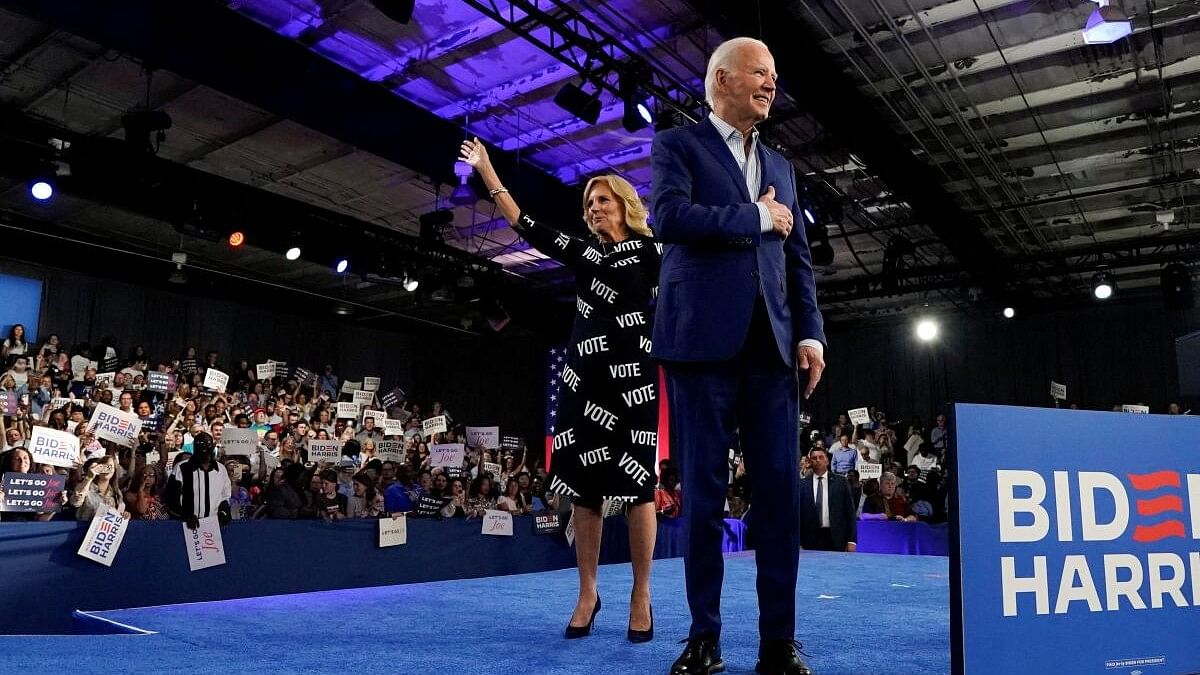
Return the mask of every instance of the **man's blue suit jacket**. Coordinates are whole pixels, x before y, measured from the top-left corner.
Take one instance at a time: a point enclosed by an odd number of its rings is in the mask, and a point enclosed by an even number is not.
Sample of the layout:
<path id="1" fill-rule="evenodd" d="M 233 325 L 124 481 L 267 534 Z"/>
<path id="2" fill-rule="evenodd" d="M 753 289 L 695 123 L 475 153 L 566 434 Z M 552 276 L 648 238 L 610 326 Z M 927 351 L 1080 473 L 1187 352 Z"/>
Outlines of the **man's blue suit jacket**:
<path id="1" fill-rule="evenodd" d="M 756 144 L 762 179 L 757 195 L 748 194 L 745 178 L 717 129 L 707 119 L 697 124 L 657 133 L 652 149 L 654 231 L 664 247 L 651 355 L 665 361 L 719 361 L 733 358 L 745 343 L 760 286 L 780 354 L 787 365 L 795 367 L 795 346 L 800 340 L 811 338 L 826 343 L 823 320 L 817 306 L 813 268 L 797 192 L 794 168 L 786 159 L 760 142 Z M 775 187 L 775 199 L 793 211 L 794 227 L 786 241 L 774 232 L 761 233 L 757 200 L 770 185 Z"/>

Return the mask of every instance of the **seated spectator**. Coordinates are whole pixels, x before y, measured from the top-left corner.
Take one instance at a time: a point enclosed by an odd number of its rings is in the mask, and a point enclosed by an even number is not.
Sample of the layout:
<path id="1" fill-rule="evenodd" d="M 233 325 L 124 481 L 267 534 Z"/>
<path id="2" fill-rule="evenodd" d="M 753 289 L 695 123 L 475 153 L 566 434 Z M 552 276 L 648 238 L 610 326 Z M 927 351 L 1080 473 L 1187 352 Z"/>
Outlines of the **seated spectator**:
<path id="1" fill-rule="evenodd" d="M 682 496 L 678 471 L 672 467 L 662 473 L 661 483 L 656 487 L 655 494 L 656 511 L 659 516 L 670 519 L 679 517 L 682 513 Z"/>
<path id="2" fill-rule="evenodd" d="M 864 503 L 861 516 L 862 520 L 893 520 L 909 522 L 914 522 L 918 519 L 909 511 L 908 505 L 902 491 L 897 492 L 897 480 L 895 475 L 889 472 L 883 474 L 879 482 L 879 492 L 868 497 Z"/>
<path id="3" fill-rule="evenodd" d="M 347 518 L 377 518 L 384 513 L 385 504 L 382 495 L 378 495 L 374 486 L 374 482 L 369 475 L 361 472 L 353 476 L 353 494 L 348 498 Z"/>

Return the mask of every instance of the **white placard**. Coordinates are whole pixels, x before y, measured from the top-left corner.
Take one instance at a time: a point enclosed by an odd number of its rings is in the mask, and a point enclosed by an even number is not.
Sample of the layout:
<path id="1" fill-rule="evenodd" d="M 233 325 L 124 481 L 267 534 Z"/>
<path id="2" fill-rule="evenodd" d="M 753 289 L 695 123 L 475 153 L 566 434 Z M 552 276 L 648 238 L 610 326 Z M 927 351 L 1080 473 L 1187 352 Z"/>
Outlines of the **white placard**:
<path id="1" fill-rule="evenodd" d="M 482 427 L 472 427 L 468 426 L 466 429 L 466 442 L 468 446 L 474 448 L 479 447 L 491 450 L 500 448 L 500 429 L 498 426 Z"/>
<path id="2" fill-rule="evenodd" d="M 356 419 L 358 416 L 359 404 L 352 402 L 337 402 L 337 418 L 342 419 Z"/>
<path id="3" fill-rule="evenodd" d="M 96 388 L 102 390 L 111 388 L 113 385 L 115 377 L 115 372 L 97 373 L 95 384 Z"/>
<path id="4" fill-rule="evenodd" d="M 428 437 L 435 433 L 443 433 L 447 431 L 447 424 L 445 416 L 441 416 L 433 417 L 423 420 L 422 424 L 423 436 Z"/>
<path id="5" fill-rule="evenodd" d="M 401 420 L 385 419 L 383 421 L 384 436 L 402 436 L 404 433 L 404 424 Z"/>
<path id="6" fill-rule="evenodd" d="M 1051 381 L 1050 386 L 1050 391 L 1052 398 L 1059 400 L 1066 400 L 1067 396 L 1066 391 L 1066 385 Z"/>
<path id="7" fill-rule="evenodd" d="M 505 511 L 495 510 L 486 510 L 483 519 L 481 533 L 485 535 L 506 536 L 513 536 L 513 521 L 512 514 Z"/>
<path id="8" fill-rule="evenodd" d="M 386 419 L 386 413 L 380 410 L 364 409 L 362 412 L 362 420 L 364 424 L 368 416 L 374 419 L 377 428 L 381 427 Z"/>
<path id="9" fill-rule="evenodd" d="M 342 442 L 334 440 L 314 440 L 308 441 L 308 459 L 313 462 L 322 461 L 336 462 L 342 457 Z"/>
<path id="10" fill-rule="evenodd" d="M 127 447 L 134 447 L 143 422 L 133 412 L 125 413 L 114 407 L 101 403 L 96 406 L 89 423 L 88 430 L 98 438 L 111 441 Z"/>
<path id="11" fill-rule="evenodd" d="M 128 525 L 129 520 L 121 516 L 119 511 L 111 510 L 106 506 L 100 509 L 93 518 L 82 543 L 77 552 L 81 556 L 110 567 L 120 547 Z"/>
<path id="12" fill-rule="evenodd" d="M 253 455 L 258 445 L 259 439 L 257 430 L 251 429 L 246 429 L 227 427 L 223 430 L 221 442 L 221 456 L 242 456 L 249 457 Z"/>
<path id="13" fill-rule="evenodd" d="M 348 394 L 356 390 L 362 389 L 362 383 L 347 380 L 342 383 L 339 393 Z"/>
<path id="14" fill-rule="evenodd" d="M 493 481 L 499 481 L 502 470 L 500 463 L 485 462 L 481 463 L 481 473 L 491 473 L 493 477 Z M 500 486 L 498 490 L 497 486 L 493 486 L 492 493 L 503 492 L 505 486 Z"/>
<path id="15" fill-rule="evenodd" d="M 207 368 L 203 384 L 204 387 L 217 392 L 224 393 L 228 384 L 229 379 L 229 375 L 214 368 Z"/>
<path id="16" fill-rule="evenodd" d="M 392 517 L 386 517 L 379 519 L 379 535 L 378 544 L 379 548 L 402 545 L 407 544 L 407 523 L 405 514 L 400 514 Z"/>
<path id="17" fill-rule="evenodd" d="M 272 362 L 261 364 L 256 364 L 256 375 L 258 380 L 265 380 L 274 378 L 276 375 L 276 364 Z"/>
<path id="18" fill-rule="evenodd" d="M 1149 414 L 1151 409 L 1147 406 L 1141 405 L 1126 404 L 1122 406 L 1122 412 L 1126 413 L 1145 414 Z"/>
<path id="19" fill-rule="evenodd" d="M 364 405 L 370 405 L 374 400 L 374 392 L 363 390 L 355 390 L 352 395 L 352 401 L 357 404 Z"/>
<path id="20" fill-rule="evenodd" d="M 80 450 L 78 437 L 68 433 L 41 426 L 33 426 L 31 432 L 28 447 L 34 463 L 47 464 L 55 466 L 71 468 L 79 463 Z"/>
<path id="21" fill-rule="evenodd" d="M 436 444 L 430 447 L 430 451 L 431 467 L 450 467 L 461 468 L 465 457 L 465 446 L 461 443 L 454 443 L 450 444 Z"/>
<path id="22" fill-rule="evenodd" d="M 871 423 L 871 420 L 868 408 L 863 407 L 849 410 L 848 414 L 853 424 L 858 425 Z"/>
<path id="23" fill-rule="evenodd" d="M 378 452 L 376 456 L 381 462 L 386 462 L 391 461 L 395 463 L 403 463 L 403 457 L 400 453 L 387 451 L 388 452 Z"/>
<path id="24" fill-rule="evenodd" d="M 199 519 L 197 528 L 189 529 L 186 523 L 181 523 L 190 568 L 193 572 L 198 570 L 221 565 L 226 563 L 223 541 L 217 516 L 211 516 Z"/>
<path id="25" fill-rule="evenodd" d="M 856 467 L 859 473 L 860 480 L 877 479 L 881 478 L 882 472 L 882 464 L 876 463 L 860 462 Z"/>
<path id="26" fill-rule="evenodd" d="M 53 410 L 59 410 L 72 403 L 72 398 L 53 398 L 50 403 L 50 408 Z"/>
<path id="27" fill-rule="evenodd" d="M 381 378 L 377 377 L 364 377 L 362 388 L 367 391 L 374 392 L 378 391 L 380 386 Z"/>

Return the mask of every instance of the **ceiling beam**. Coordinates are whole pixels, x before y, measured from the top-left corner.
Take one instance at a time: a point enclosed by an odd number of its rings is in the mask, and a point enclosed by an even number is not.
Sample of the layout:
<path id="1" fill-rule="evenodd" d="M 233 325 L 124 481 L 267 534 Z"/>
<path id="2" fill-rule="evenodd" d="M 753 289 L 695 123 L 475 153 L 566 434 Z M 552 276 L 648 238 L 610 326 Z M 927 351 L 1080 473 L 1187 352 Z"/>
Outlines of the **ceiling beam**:
<path id="1" fill-rule="evenodd" d="M 1025 0 L 956 0 L 952 0 L 915 13 L 901 16 L 893 19 L 901 35 L 907 35 L 921 30 L 925 27 L 933 30 L 956 21 L 977 16 L 979 12 L 991 12 L 1011 5 L 1020 3 Z M 849 31 L 821 42 L 821 47 L 829 52 L 834 53 L 843 49 L 850 50 L 863 47 L 867 41 L 882 43 L 895 39 L 896 35 L 884 21 L 866 26 L 869 35 L 864 36 L 856 31 Z"/>

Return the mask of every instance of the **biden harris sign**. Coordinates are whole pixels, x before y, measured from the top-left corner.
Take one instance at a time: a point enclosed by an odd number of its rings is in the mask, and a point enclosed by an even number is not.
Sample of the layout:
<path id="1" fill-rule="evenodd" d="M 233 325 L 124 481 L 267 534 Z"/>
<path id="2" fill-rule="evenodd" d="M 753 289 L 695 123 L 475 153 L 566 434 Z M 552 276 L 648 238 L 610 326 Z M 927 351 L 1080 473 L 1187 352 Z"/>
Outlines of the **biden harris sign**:
<path id="1" fill-rule="evenodd" d="M 959 582 L 954 598 L 956 663 L 969 675 L 984 673 L 1179 673 L 1200 671 L 1200 524 L 1200 462 L 1195 440 L 1200 433 L 1200 418 L 959 404 L 955 408 L 958 493 L 956 562 Z M 1056 440 L 1046 444 L 1046 431 L 1051 429 Z"/>

